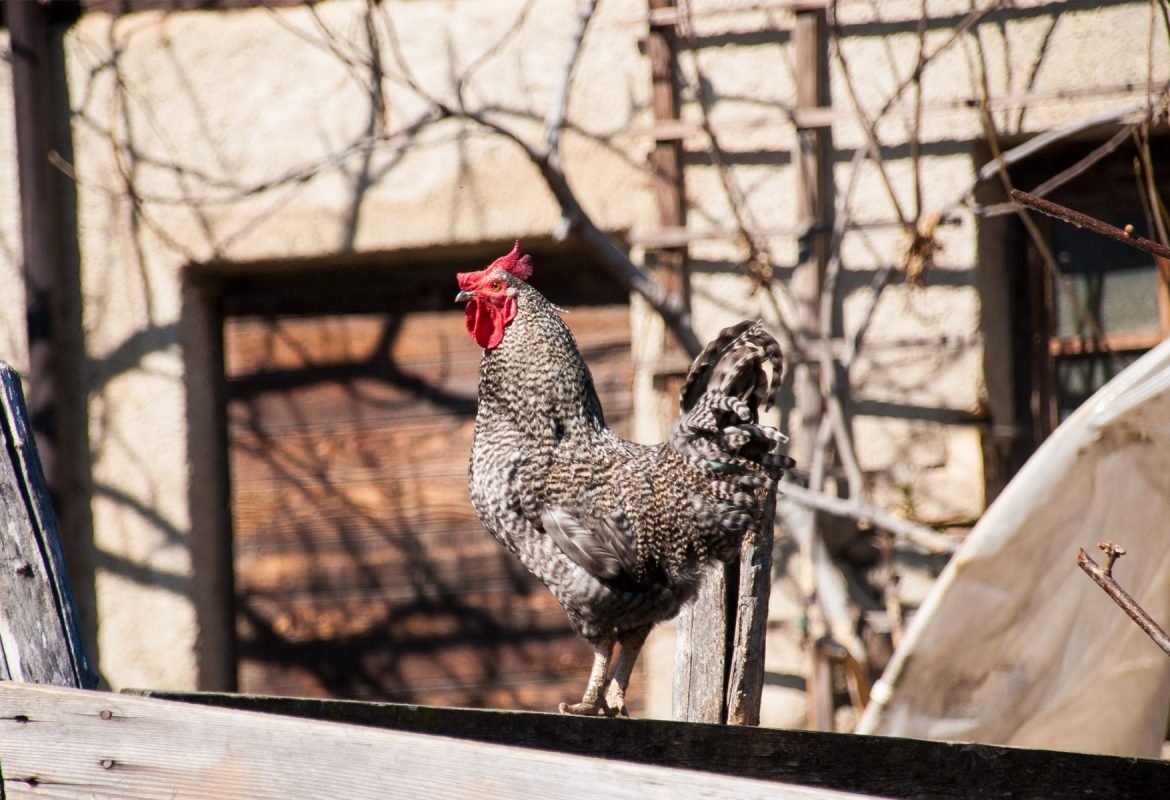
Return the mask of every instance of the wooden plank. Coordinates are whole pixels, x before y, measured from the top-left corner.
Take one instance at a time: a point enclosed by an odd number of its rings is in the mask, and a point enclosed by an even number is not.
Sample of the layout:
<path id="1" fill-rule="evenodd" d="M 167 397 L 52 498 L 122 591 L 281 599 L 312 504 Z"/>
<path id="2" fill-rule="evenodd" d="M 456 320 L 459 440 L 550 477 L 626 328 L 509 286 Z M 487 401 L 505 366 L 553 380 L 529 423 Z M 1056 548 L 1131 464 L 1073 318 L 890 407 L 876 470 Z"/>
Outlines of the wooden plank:
<path id="1" fill-rule="evenodd" d="M 736 598 L 735 626 L 729 658 L 726 695 L 726 722 L 733 725 L 758 725 L 765 675 L 766 634 L 772 579 L 775 491 L 768 493 L 760 532 L 744 539 L 741 547 Z"/>
<path id="2" fill-rule="evenodd" d="M 716 724 L 724 721 L 725 701 L 724 679 L 727 655 L 726 636 L 726 602 L 727 586 L 726 569 L 720 564 L 708 569 L 704 574 L 698 595 L 690 606 L 683 609 L 676 619 L 675 659 L 672 700 L 672 718 L 676 720 Z"/>
<path id="3" fill-rule="evenodd" d="M 688 16 L 695 19 L 725 14 L 739 14 L 756 11 L 770 12 L 781 11 L 788 11 L 815 6 L 827 6 L 829 0 L 748 0 L 744 2 L 731 2 L 701 7 L 693 10 L 688 10 Z M 673 6 L 652 8 L 649 15 L 649 21 L 652 26 L 676 25 L 680 22 L 679 10 Z M 626 24 L 633 24 L 643 21 L 639 16 L 620 20 Z M 774 20 L 768 20 L 774 25 Z"/>
<path id="4" fill-rule="evenodd" d="M 0 757 L 4 798 L 220 798 L 227 800 L 270 798 L 417 798 L 421 800 L 534 797 L 674 800 L 680 796 L 734 797 L 749 800 L 768 798 L 837 798 L 845 796 L 820 790 L 696 771 L 663 768 L 398 731 L 169 702 L 157 699 L 58 688 L 0 685 Z M 623 724 L 610 720 L 591 720 L 599 733 Z"/>
<path id="5" fill-rule="evenodd" d="M 192 510 L 187 534 L 191 553 L 191 591 L 198 629 L 198 687 L 205 690 L 232 691 L 238 689 L 236 677 L 234 584 L 230 472 L 227 448 L 226 387 L 223 371 L 223 298 L 215 281 L 208 280 L 199 270 L 183 271 L 179 336 L 186 346 L 181 347 L 186 404 L 187 482 L 187 507 Z"/>
<path id="6" fill-rule="evenodd" d="M 489 675 L 479 681 L 472 681 L 466 676 L 447 682 L 433 680 L 425 687 L 401 683 L 395 676 L 379 675 L 380 682 L 365 683 L 351 678 L 341 683 L 356 701 L 373 700 L 384 702 L 420 704 L 437 707 L 494 708 L 547 712 L 558 707 L 561 702 L 580 700 L 582 685 L 579 675 L 552 677 L 533 671 L 526 674 L 508 675 Z M 264 681 L 265 691 L 293 697 L 314 698 L 330 698 L 334 692 L 334 687 L 322 681 L 311 665 L 280 663 L 266 666 L 262 673 L 257 670 L 256 677 Z M 245 687 L 254 681 L 250 671 L 257 667 L 253 661 L 241 665 L 240 678 L 241 686 Z M 590 667 L 587 663 L 583 668 L 586 675 Z M 431 664 L 431 673 L 435 673 L 436 665 Z"/>
<path id="7" fill-rule="evenodd" d="M 1060 797 L 1170 798 L 1170 762 L 965 743 L 948 743 L 861 735 L 633 719 L 608 720 L 535 713 L 486 711 L 341 701 L 320 701 L 248 696 L 151 692 L 156 696 L 206 704 L 362 724 L 403 731 L 419 732 L 670 767 L 678 767 L 765 780 L 782 781 L 864 794 L 909 798 L 965 798 L 971 800 Z M 697 790 L 685 796 L 701 796 Z"/>
<path id="8" fill-rule="evenodd" d="M 48 491 L 29 427 L 19 376 L 8 364 L 0 363 L 0 401 L 3 405 L 0 433 L 3 440 L 3 453 L 0 457 L 0 601 L 0 679 L 90 688 L 96 683 L 87 658 Z"/>

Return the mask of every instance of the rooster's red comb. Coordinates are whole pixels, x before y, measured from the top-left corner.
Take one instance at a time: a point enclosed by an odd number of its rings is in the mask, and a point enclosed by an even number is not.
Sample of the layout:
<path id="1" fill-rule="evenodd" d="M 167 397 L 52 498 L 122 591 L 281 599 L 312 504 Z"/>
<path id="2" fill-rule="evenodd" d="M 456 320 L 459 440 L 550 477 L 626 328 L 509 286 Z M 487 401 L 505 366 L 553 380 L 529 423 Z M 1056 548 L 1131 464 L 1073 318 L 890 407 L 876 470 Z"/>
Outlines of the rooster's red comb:
<path id="1" fill-rule="evenodd" d="M 485 271 L 486 272 L 499 268 L 522 280 L 526 281 L 531 277 L 533 270 L 530 256 L 521 253 L 521 242 L 517 239 L 511 252 L 495 260 Z"/>

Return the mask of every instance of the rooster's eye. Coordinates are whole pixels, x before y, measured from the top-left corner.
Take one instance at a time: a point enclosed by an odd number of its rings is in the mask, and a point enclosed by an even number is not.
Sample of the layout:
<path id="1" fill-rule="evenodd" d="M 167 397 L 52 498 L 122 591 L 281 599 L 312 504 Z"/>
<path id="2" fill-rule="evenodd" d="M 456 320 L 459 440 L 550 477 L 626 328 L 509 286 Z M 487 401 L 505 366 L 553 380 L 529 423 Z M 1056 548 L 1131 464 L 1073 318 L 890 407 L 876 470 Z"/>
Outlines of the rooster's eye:
<path id="1" fill-rule="evenodd" d="M 489 289 L 492 291 L 500 291 L 503 285 L 500 280 L 493 280 L 489 285 Z"/>

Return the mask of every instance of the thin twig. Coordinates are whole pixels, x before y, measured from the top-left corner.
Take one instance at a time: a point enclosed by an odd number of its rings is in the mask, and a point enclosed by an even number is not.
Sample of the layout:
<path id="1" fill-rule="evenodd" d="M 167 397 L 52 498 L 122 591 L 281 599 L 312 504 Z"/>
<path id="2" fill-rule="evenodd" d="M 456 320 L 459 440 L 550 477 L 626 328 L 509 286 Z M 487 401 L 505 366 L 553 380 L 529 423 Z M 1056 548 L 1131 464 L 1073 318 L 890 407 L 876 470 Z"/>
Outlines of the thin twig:
<path id="1" fill-rule="evenodd" d="M 1044 197 L 1069 181 L 1081 175 L 1106 156 L 1113 152 L 1131 136 L 1133 131 L 1137 128 L 1137 124 L 1131 124 L 1122 127 L 1111 139 L 1096 148 L 1075 164 L 1048 179 L 1033 189 L 1032 194 L 1038 197 Z"/>
<path id="2" fill-rule="evenodd" d="M 1166 654 L 1170 657 L 1170 637 L 1116 580 L 1096 563 L 1083 548 L 1079 548 L 1077 559 L 1078 566 L 1084 571 L 1103 589 Z"/>
<path id="3" fill-rule="evenodd" d="M 1060 268 L 1052 251 L 1047 238 L 1043 236 L 1037 224 L 1023 208 L 1019 208 L 1016 213 L 1041 259 L 1051 280 L 1059 285 L 1065 299 L 1084 328 L 1098 339 L 1104 338 L 1103 329 L 1094 315 L 1085 305 L 1069 279 Z M 991 148 L 994 158 L 979 172 L 980 176 L 990 165 L 995 165 L 994 173 L 998 176 L 1005 193 L 1010 194 L 1014 188 L 999 142 L 999 137 L 990 108 L 990 92 L 986 55 L 981 41 L 976 39 L 976 49 L 979 59 L 979 85 L 981 93 L 981 119 L 987 144 Z"/>
<path id="4" fill-rule="evenodd" d="M 666 291 L 633 263 L 627 254 L 585 212 L 560 163 L 541 147 L 528 143 L 519 133 L 484 113 L 471 110 L 462 105 L 462 98 L 456 98 L 461 105 L 454 107 L 429 93 L 414 76 L 403 53 L 395 26 L 390 16 L 386 15 L 387 40 L 403 79 L 416 95 L 435 109 L 440 118 L 459 119 L 469 121 L 514 143 L 538 169 L 548 188 L 556 200 L 567 226 L 624 288 L 641 296 L 662 319 L 691 357 L 697 356 L 703 347 L 695 332 L 689 310 L 678 293 Z M 582 39 L 573 38 L 571 48 L 577 50 L 582 46 L 584 33 L 582 28 Z M 570 73 L 577 56 L 571 55 L 565 59 Z M 553 106 L 562 102 L 558 96 L 553 98 Z"/>
<path id="5" fill-rule="evenodd" d="M 583 0 L 579 7 L 576 22 L 559 84 L 553 96 L 545 122 L 545 150 L 547 157 L 559 163 L 559 152 L 560 139 L 567 114 L 569 96 L 574 72 L 582 47 L 586 31 L 595 10 L 597 0 Z"/>
<path id="6" fill-rule="evenodd" d="M 840 44 L 843 38 L 836 17 L 834 4 L 833 11 L 832 25 L 834 32 L 834 51 L 841 68 L 841 73 L 847 90 L 849 94 L 858 120 L 865 134 L 871 160 L 874 164 L 898 220 L 908 235 L 914 235 L 915 227 L 905 214 L 890 177 L 882 155 L 881 145 L 876 132 L 877 123 L 869 118 L 859 98 L 853 82 L 848 60 Z"/>
<path id="7" fill-rule="evenodd" d="M 1103 222 L 1095 218 L 1025 192 L 1011 188 L 1010 193 L 1013 200 L 1021 204 L 1063 221 L 1099 234 L 1162 258 L 1170 258 L 1170 248 L 1140 236 L 1136 236 L 1124 230 Z"/>
<path id="8" fill-rule="evenodd" d="M 917 57 L 915 67 L 911 77 L 914 88 L 914 108 L 910 138 L 910 158 L 913 169 L 914 197 L 914 219 L 920 218 L 923 212 L 922 195 L 922 161 L 921 156 L 922 140 L 921 136 L 923 96 L 922 76 L 925 66 L 925 53 L 929 14 L 926 0 L 921 0 L 917 32 Z"/>
<path id="9" fill-rule="evenodd" d="M 849 181 L 845 189 L 836 199 L 828 256 L 821 287 L 819 318 L 821 389 L 825 400 L 818 440 L 818 448 L 826 448 L 831 437 L 836 446 L 837 456 L 846 474 L 850 496 L 858 500 L 864 499 L 864 479 L 844 412 L 844 403 L 850 391 L 849 364 L 834 362 L 832 342 L 835 301 L 842 269 L 841 248 L 849 212 L 849 204 L 856 187 L 864 152 L 860 147 L 855 153 L 852 161 Z M 827 464 L 827 454 L 820 454 L 822 464 Z"/>
<path id="10" fill-rule="evenodd" d="M 1156 183 L 1153 162 L 1149 147 L 1150 139 L 1150 125 L 1153 120 L 1152 116 L 1146 116 L 1135 135 L 1138 141 L 1138 159 L 1143 169 L 1146 182 L 1144 189 L 1151 215 L 1151 222 L 1150 229 L 1151 235 L 1156 234 L 1162 243 L 1170 242 L 1170 234 L 1167 230 L 1167 212 Z"/>
<path id="11" fill-rule="evenodd" d="M 997 175 L 1002 167 L 1011 166 L 1032 156 L 1055 143 L 1066 140 L 1084 131 L 1110 124 L 1145 110 L 1147 102 L 1143 100 L 1107 111 L 1087 116 L 1061 127 L 1047 131 L 1032 138 L 1023 144 L 998 154 L 990 161 L 983 165 L 972 179 L 938 208 L 938 213 L 944 218 L 950 215 L 960 204 L 971 203 L 971 196 L 979 185 Z"/>
<path id="12" fill-rule="evenodd" d="M 933 553 L 948 554 L 956 550 L 956 543 L 922 525 L 895 516 L 874 506 L 855 501 L 830 496 L 819 491 L 788 482 L 781 482 L 780 487 L 782 500 L 786 499 L 805 507 L 836 516 L 862 521 L 868 521 L 877 527 Z"/>
<path id="13" fill-rule="evenodd" d="M 683 37 L 690 46 L 691 60 L 696 80 L 689 87 L 699 106 L 701 127 L 710 144 L 709 152 L 729 203 L 738 237 L 747 249 L 746 270 L 759 288 L 764 288 L 773 312 L 775 325 L 782 338 L 782 343 L 787 351 L 794 354 L 804 354 L 807 344 L 790 323 L 774 291 L 785 291 L 787 287 L 774 281 L 775 266 L 765 239 L 759 233 L 760 227 L 752 215 L 744 192 L 726 159 L 724 149 L 711 119 L 712 110 L 704 87 L 706 80 L 691 19 L 693 10 L 689 2 L 679 10 L 678 25 Z M 687 78 L 684 72 L 681 76 L 685 82 Z"/>

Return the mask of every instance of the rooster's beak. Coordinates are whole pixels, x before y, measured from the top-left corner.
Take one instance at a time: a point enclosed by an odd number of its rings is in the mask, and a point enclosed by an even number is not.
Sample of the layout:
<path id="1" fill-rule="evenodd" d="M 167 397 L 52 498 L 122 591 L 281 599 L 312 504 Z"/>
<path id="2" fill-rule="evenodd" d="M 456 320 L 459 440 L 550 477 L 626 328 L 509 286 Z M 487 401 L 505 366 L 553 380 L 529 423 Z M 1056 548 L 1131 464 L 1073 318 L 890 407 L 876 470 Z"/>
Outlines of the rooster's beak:
<path id="1" fill-rule="evenodd" d="M 461 290 L 456 296 L 454 302 L 464 302 L 468 301 L 472 299 L 474 295 L 472 293 L 465 290 Z"/>

